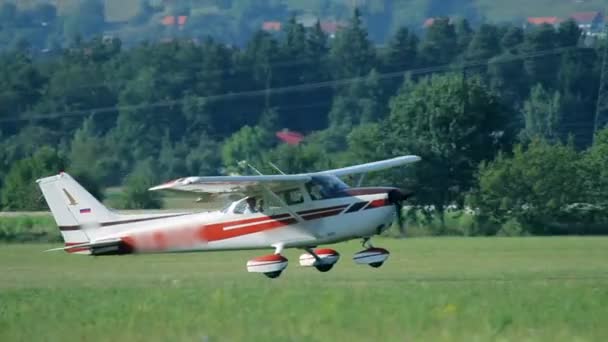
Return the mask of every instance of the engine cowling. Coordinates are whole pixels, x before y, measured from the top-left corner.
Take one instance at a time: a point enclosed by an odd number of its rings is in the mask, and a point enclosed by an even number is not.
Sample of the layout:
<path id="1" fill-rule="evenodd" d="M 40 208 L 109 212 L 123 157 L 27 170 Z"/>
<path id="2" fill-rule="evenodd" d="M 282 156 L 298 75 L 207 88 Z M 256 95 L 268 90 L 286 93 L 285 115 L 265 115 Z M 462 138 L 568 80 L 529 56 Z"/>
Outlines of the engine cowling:
<path id="1" fill-rule="evenodd" d="M 390 254 L 386 249 L 380 248 L 376 248 L 372 247 L 362 251 L 358 252 L 353 256 L 353 260 L 358 264 L 367 264 L 371 266 L 376 268 L 381 266 L 388 258 Z"/>
<path id="2" fill-rule="evenodd" d="M 279 276 L 283 270 L 287 267 L 288 263 L 288 259 L 279 254 L 271 254 L 250 259 L 247 263 L 247 271 L 254 273 L 262 273 L 271 278 L 275 278 Z"/>

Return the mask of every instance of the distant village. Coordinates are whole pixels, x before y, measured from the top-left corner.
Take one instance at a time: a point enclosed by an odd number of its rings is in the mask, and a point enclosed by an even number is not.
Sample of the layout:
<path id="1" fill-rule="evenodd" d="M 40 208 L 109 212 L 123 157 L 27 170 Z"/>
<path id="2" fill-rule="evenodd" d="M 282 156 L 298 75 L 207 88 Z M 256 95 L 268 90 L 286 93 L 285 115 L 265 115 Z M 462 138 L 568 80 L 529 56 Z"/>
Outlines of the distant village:
<path id="1" fill-rule="evenodd" d="M 204 0 L 190 1 L 168 0 L 100 0 L 103 4 L 102 25 L 85 37 L 102 36 L 106 39 L 120 38 L 126 46 L 144 40 L 153 40 L 168 41 L 185 38 L 196 40 L 201 37 L 210 36 L 230 44 L 238 44 L 244 42 L 255 30 L 261 30 L 271 33 L 280 33 L 291 16 L 295 16 L 296 22 L 306 27 L 312 27 L 318 22 L 322 30 L 331 38 L 347 23 L 349 11 L 359 6 L 367 6 L 363 12 L 366 21 L 372 0 L 336 0 L 343 12 L 340 16 L 336 10 L 321 14 L 309 11 L 288 9 L 284 3 L 270 5 L 265 2 L 250 2 L 250 7 L 235 9 L 237 1 L 225 0 Z M 604 29 L 607 19 L 606 14 L 601 11 L 576 12 L 564 17 L 531 17 L 519 19 L 524 27 L 546 24 L 557 26 L 566 20 L 573 19 L 578 25 L 586 38 L 602 38 L 605 34 Z M 0 0 L 0 5 L 13 2 L 19 11 L 27 11 L 43 4 L 55 6 L 56 17 L 75 15 L 75 9 L 87 0 Z M 43 27 L 68 37 L 65 30 L 65 22 L 58 23 L 62 28 L 53 27 L 52 22 L 34 22 L 27 25 L 21 25 L 21 29 L 36 26 L 39 31 Z M 437 18 L 429 17 L 418 23 L 409 23 L 409 27 L 422 32 L 431 26 Z M 381 45 L 391 30 L 388 29 L 380 36 L 370 37 Z M 381 15 L 387 15 L 387 8 L 377 9 Z M 51 48 L 46 38 L 45 51 Z M 5 40 L 9 38 L 11 33 L 5 31 Z M 0 36 L 0 48 L 4 45 Z M 383 0 L 374 2 L 382 5 Z"/>

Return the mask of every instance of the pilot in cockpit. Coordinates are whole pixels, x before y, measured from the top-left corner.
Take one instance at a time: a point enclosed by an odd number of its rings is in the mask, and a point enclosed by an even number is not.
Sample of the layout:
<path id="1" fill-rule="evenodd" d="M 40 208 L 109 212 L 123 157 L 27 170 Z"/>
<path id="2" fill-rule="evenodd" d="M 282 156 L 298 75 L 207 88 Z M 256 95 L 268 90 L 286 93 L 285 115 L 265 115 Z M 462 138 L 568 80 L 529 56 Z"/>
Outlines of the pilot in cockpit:
<path id="1" fill-rule="evenodd" d="M 247 205 L 243 213 L 246 214 L 248 214 L 257 213 L 258 211 L 256 207 L 256 198 L 254 197 L 248 197 L 246 200 Z"/>

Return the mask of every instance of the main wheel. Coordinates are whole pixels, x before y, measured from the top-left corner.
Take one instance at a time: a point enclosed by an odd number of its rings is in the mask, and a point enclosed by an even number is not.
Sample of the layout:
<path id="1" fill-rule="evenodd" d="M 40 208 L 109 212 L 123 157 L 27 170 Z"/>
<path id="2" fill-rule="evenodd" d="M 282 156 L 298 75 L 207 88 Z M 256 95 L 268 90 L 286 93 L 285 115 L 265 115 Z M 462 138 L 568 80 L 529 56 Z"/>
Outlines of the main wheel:
<path id="1" fill-rule="evenodd" d="M 375 263 L 370 263 L 369 265 L 374 268 L 378 268 L 382 266 L 383 264 L 383 262 L 373 262 Z"/>
<path id="2" fill-rule="evenodd" d="M 273 279 L 279 277 L 281 275 L 282 271 L 273 271 L 275 272 L 270 272 L 262 273 L 269 278 Z"/>
<path id="3" fill-rule="evenodd" d="M 315 266 L 316 269 L 321 272 L 327 272 L 333 268 L 334 264 L 323 264 Z"/>

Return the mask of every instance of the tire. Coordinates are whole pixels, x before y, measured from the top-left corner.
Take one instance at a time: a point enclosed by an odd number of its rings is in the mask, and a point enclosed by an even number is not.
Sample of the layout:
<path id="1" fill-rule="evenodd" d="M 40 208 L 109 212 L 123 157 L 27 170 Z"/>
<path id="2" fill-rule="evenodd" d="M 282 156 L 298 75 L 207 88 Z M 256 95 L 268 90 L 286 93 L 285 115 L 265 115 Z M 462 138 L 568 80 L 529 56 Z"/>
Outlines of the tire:
<path id="1" fill-rule="evenodd" d="M 283 271 L 276 271 L 272 272 L 268 272 L 263 274 L 269 278 L 274 279 L 280 276 L 282 272 Z"/>
<path id="2" fill-rule="evenodd" d="M 334 264 L 323 264 L 321 265 L 315 266 L 316 269 L 321 272 L 327 272 L 333 268 Z"/>

